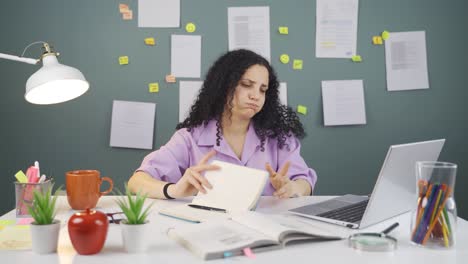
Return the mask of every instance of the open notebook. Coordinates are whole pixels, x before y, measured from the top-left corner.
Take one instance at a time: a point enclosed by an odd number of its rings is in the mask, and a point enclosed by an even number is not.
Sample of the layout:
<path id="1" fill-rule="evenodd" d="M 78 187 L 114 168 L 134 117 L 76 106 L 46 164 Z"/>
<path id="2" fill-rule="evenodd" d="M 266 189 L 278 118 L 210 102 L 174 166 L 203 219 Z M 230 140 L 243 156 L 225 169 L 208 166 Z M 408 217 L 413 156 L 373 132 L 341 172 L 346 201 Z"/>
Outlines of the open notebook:
<path id="1" fill-rule="evenodd" d="M 254 209 L 262 193 L 268 178 L 268 172 L 262 170 L 254 169 L 216 160 L 211 163 L 217 165 L 221 168 L 220 170 L 208 171 L 205 173 L 205 177 L 214 188 L 208 189 L 206 194 L 199 192 L 192 202 L 188 204 L 173 206 L 160 210 L 160 214 L 177 218 L 193 222 L 203 222 L 212 219 L 220 219 L 229 217 L 229 213 L 247 211 Z"/>
<path id="2" fill-rule="evenodd" d="M 248 248 L 256 253 L 269 250 L 280 249 L 291 244 L 301 242 L 315 242 L 342 239 L 350 235 L 344 232 L 331 231 L 319 225 L 315 225 L 309 221 L 304 221 L 297 217 L 284 215 L 262 214 L 255 212 L 246 212 L 232 215 L 231 219 L 225 219 L 217 221 L 210 221 L 195 225 L 187 225 L 171 228 L 168 232 L 168 236 L 204 260 L 223 258 L 227 252 L 231 256 L 243 254 L 243 249 Z"/>

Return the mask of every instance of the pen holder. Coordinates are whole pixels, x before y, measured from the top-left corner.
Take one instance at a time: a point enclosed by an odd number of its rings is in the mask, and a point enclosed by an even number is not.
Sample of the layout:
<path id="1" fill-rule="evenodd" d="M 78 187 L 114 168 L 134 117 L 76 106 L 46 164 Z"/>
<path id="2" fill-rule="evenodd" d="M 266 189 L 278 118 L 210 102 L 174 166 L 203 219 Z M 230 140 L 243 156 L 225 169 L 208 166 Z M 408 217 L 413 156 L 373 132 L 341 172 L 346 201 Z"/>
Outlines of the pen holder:
<path id="1" fill-rule="evenodd" d="M 34 189 L 44 194 L 46 193 L 51 186 L 51 181 L 48 181 L 40 183 L 25 183 L 15 182 L 16 210 L 16 218 L 26 218 L 31 217 L 28 211 L 28 207 L 33 204 L 33 195 Z"/>
<path id="2" fill-rule="evenodd" d="M 454 195 L 455 180 L 457 165 L 452 163 L 442 162 L 424 162 L 416 162 L 417 192 L 418 196 L 416 206 L 412 213 L 410 239 L 415 244 L 427 247 L 436 248 L 452 248 L 455 244 L 455 240 L 457 213 Z"/>

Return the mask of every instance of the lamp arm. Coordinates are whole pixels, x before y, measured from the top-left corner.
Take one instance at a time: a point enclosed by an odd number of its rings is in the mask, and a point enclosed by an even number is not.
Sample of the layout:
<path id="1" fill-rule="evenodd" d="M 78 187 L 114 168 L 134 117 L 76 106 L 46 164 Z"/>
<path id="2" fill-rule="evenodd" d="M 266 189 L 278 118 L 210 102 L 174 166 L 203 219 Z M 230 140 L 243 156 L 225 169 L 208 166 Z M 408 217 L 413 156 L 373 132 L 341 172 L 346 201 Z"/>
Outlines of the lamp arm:
<path id="1" fill-rule="evenodd" d="M 30 64 L 36 64 L 40 61 L 35 59 L 30 58 L 26 58 L 13 55 L 3 54 L 5 53 L 0 53 L 0 58 L 2 58 L 4 59 L 18 61 Z"/>
<path id="2" fill-rule="evenodd" d="M 46 51 L 46 52 L 50 53 L 51 51 L 48 43 L 47 43 L 43 41 L 37 41 L 35 42 L 34 42 L 25 47 L 21 56 L 10 55 L 8 54 L 0 53 L 0 58 L 11 60 L 18 61 L 30 64 L 38 64 L 42 57 L 41 58 L 36 60 L 36 59 L 27 58 L 23 57 L 27 49 L 33 45 L 38 44 L 43 44 Z"/>

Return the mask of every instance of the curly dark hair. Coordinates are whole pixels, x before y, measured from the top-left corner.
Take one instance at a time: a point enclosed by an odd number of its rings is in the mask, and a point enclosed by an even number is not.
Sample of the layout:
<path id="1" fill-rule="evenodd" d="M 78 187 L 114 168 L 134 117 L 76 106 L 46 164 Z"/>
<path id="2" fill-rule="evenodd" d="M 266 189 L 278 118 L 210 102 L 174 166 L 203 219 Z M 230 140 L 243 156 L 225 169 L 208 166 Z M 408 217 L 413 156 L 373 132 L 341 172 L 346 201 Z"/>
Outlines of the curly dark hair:
<path id="1" fill-rule="evenodd" d="M 252 118 L 255 131 L 261 141 L 261 150 L 264 151 L 264 146 L 266 138 L 277 138 L 279 148 L 283 148 L 285 145 L 286 138 L 292 134 L 299 138 L 305 137 L 305 131 L 297 115 L 291 108 L 281 104 L 279 98 L 279 83 L 275 71 L 266 59 L 252 51 L 242 49 L 227 52 L 216 60 L 209 70 L 201 89 L 195 102 L 192 106 L 188 117 L 182 122 L 177 125 L 176 129 L 187 128 L 189 132 L 194 128 L 202 124 L 206 125 L 211 120 L 217 120 L 217 145 L 219 146 L 221 138 L 221 119 L 226 104 L 230 104 L 229 111 L 232 109 L 232 100 L 236 86 L 248 68 L 254 65 L 259 65 L 263 66 L 268 70 L 269 76 L 268 88 L 265 97 L 265 102 L 262 109 Z"/>

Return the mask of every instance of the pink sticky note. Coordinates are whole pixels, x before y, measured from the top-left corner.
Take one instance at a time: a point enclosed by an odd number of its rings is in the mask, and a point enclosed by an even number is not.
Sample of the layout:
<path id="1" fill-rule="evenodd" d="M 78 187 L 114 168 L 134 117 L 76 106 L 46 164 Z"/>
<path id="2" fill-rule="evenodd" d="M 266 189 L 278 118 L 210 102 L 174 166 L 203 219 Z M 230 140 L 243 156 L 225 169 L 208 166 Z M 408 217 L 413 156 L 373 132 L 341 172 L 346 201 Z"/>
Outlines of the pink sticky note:
<path id="1" fill-rule="evenodd" d="M 255 255 L 250 248 L 244 248 L 243 251 L 246 257 L 247 256 L 248 258 L 255 259 L 256 257 Z"/>
<path id="2" fill-rule="evenodd" d="M 34 221 L 34 219 L 32 218 L 17 218 L 17 225 L 28 225 Z"/>

